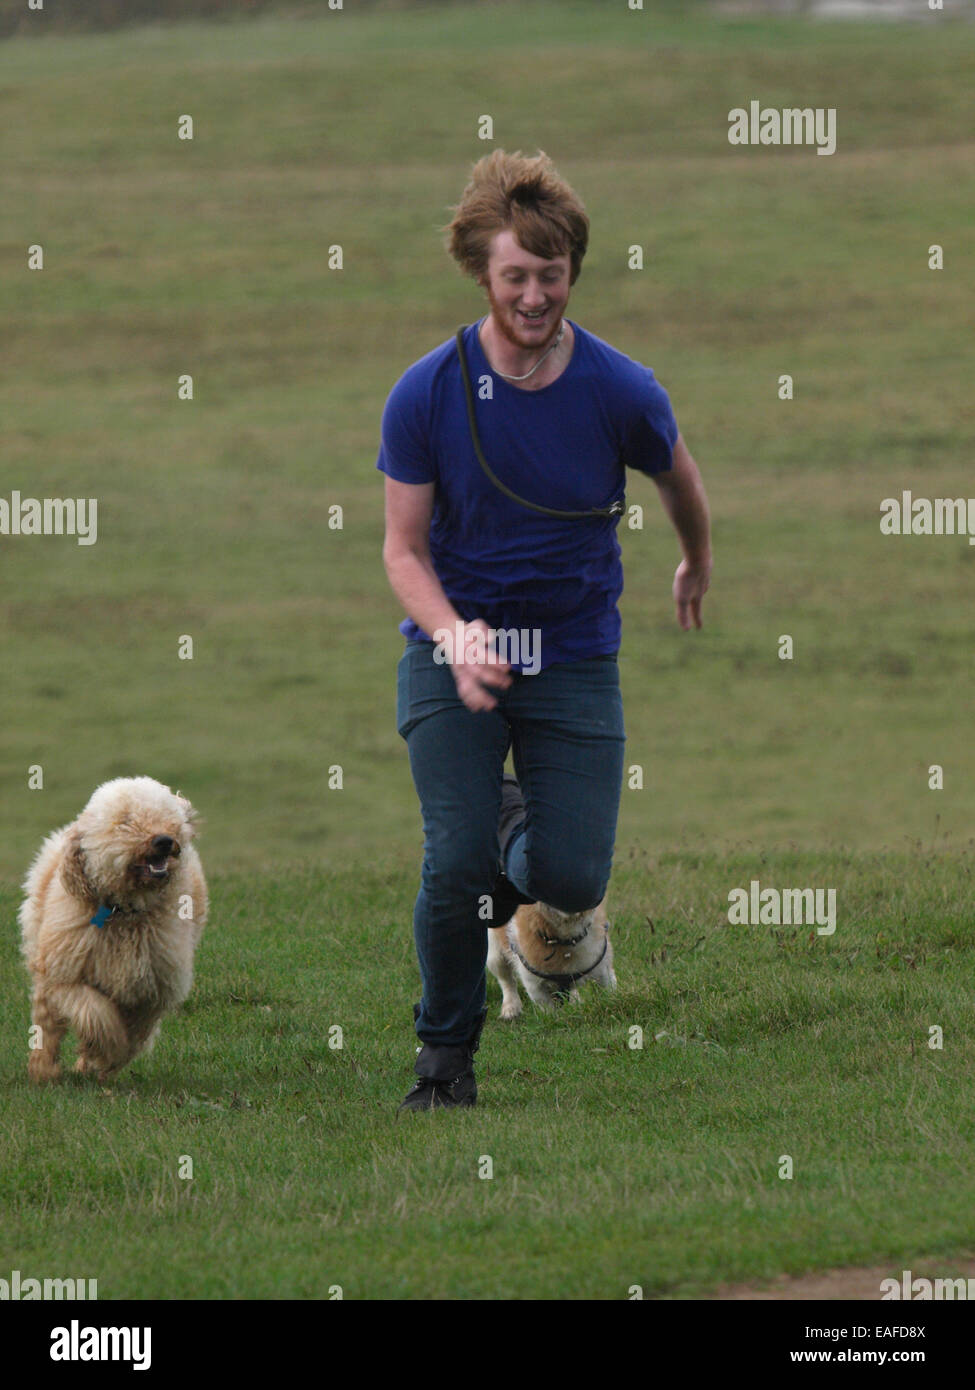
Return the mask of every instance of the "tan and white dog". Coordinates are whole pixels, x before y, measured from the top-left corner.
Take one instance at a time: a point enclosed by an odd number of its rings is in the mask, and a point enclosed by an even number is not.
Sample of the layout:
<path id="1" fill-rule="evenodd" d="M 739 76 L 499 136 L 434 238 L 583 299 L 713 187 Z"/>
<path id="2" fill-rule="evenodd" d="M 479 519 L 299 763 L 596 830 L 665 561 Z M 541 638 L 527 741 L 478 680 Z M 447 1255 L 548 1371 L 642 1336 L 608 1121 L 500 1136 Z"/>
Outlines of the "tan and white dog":
<path id="1" fill-rule="evenodd" d="M 517 1019 L 522 1010 L 518 987 L 519 978 L 531 1000 L 542 1007 L 553 1008 L 564 999 L 578 1000 L 577 982 L 594 981 L 612 991 L 617 985 L 604 900 L 597 907 L 570 915 L 543 903 L 520 905 L 507 926 L 489 929 L 488 968 L 497 977 L 502 989 L 501 1019 Z"/>
<path id="2" fill-rule="evenodd" d="M 186 999 L 192 984 L 195 951 L 206 920 L 209 899 L 200 860 L 193 846 L 195 813 L 188 800 L 149 777 L 118 778 L 99 786 L 76 821 L 48 836 L 26 877 L 20 914 L 23 956 L 33 979 L 32 1037 L 28 1073 L 33 1082 L 55 1081 L 60 1073 L 59 1050 L 69 1026 L 78 1034 L 77 1072 L 91 1071 L 103 1081 L 154 1042 L 161 1017 Z"/>

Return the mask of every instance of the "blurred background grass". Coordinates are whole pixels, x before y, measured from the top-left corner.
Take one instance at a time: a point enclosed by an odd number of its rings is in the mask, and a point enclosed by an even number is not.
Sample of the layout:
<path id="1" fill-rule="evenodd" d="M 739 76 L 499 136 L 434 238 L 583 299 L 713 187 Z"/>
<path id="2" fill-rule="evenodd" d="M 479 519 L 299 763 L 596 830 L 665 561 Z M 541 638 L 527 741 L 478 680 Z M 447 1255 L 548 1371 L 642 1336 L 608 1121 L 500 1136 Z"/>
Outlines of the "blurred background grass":
<path id="1" fill-rule="evenodd" d="M 4 194 L 0 207 L 0 412 L 4 438 L 1 495 L 98 497 L 99 543 L 83 548 L 68 538 L 0 538 L 2 673 L 0 875 L 19 879 L 43 832 L 75 815 L 99 781 L 144 772 L 181 787 L 202 809 L 208 869 L 364 859 L 418 864 L 420 819 L 393 713 L 399 613 L 381 568 L 381 476 L 373 469 L 384 397 L 406 366 L 483 311 L 479 293 L 444 256 L 439 233 L 475 159 L 493 148 L 546 150 L 587 202 L 592 246 L 568 310 L 573 319 L 656 370 L 709 486 L 717 562 L 702 633 L 680 633 L 668 593 L 678 551 L 649 481 L 633 476 L 628 498 L 647 507 L 644 531 L 620 531 L 626 574 L 621 667 L 631 763 L 644 766 L 645 790 L 624 792 L 619 848 L 903 847 L 920 840 L 949 849 L 971 843 L 975 791 L 971 722 L 974 549 L 961 538 L 881 538 L 878 505 L 888 495 L 960 496 L 971 492 L 971 131 L 968 102 L 975 33 L 967 24 L 869 25 L 726 17 L 692 6 L 525 3 L 268 11 L 243 23 L 190 23 L 0 45 Z M 729 146 L 727 112 L 750 101 L 837 107 L 838 153 Z M 26 248 L 43 244 L 45 271 L 27 272 Z M 945 791 L 927 790 L 929 764 L 945 765 Z M 927 247 L 945 245 L 945 271 L 927 269 Z M 494 115 L 494 144 L 476 139 L 481 114 Z M 177 400 L 177 377 L 193 374 L 195 401 Z M 795 377 L 794 401 L 777 400 L 779 374 Z M 627 247 L 642 244 L 646 269 L 627 270 Z M 27 790 L 27 767 L 40 763 L 46 790 Z M 180 635 L 194 636 L 194 661 L 176 660 Z M 781 633 L 795 638 L 794 662 L 776 656 Z M 182 113 L 194 117 L 193 142 L 175 138 Z M 344 269 L 327 270 L 328 246 L 342 244 Z M 344 767 L 344 790 L 327 789 L 331 765 Z M 327 526 L 333 505 L 344 509 L 343 530 Z"/>

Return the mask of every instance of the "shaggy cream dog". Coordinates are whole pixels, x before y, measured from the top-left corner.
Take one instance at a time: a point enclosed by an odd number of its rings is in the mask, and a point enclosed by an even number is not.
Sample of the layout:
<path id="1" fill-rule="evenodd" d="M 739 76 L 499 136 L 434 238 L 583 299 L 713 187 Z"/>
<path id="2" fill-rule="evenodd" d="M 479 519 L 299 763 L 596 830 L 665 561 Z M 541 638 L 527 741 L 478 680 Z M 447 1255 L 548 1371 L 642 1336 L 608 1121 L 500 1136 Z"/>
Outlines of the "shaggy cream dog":
<path id="1" fill-rule="evenodd" d="M 195 813 L 188 800 L 149 777 L 118 778 L 97 788 L 78 820 L 50 835 L 43 844 L 24 882 L 25 899 L 19 912 L 23 954 L 34 981 L 32 1047 L 28 1070 L 32 1082 L 54 1081 L 60 1073 L 59 1049 L 66 1030 L 73 1027 L 80 1042 L 75 1070 L 95 1072 L 102 1081 L 153 1044 L 162 1015 L 186 999 L 192 984 L 194 954 L 207 917 L 208 893 L 199 858 L 193 846 Z"/>
<path id="2" fill-rule="evenodd" d="M 507 926 L 489 929 L 488 968 L 498 979 L 502 989 L 501 1019 L 510 1020 L 518 1017 L 522 1010 L 518 987 L 519 978 L 533 1002 L 543 1007 L 553 1008 L 565 998 L 578 1000 L 577 982 L 594 981 L 611 990 L 617 987 L 604 900 L 596 908 L 570 915 L 543 903 L 521 905 Z"/>

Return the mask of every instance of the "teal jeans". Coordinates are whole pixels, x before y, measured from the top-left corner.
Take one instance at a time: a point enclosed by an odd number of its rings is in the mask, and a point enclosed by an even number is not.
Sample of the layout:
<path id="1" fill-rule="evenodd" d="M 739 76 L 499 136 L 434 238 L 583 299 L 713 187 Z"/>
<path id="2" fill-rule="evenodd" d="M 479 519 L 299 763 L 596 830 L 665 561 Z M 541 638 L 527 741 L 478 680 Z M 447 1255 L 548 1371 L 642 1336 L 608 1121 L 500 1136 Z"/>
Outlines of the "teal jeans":
<path id="1" fill-rule="evenodd" d="M 496 881 L 499 865 L 498 822 L 504 764 L 510 748 L 526 806 L 526 818 L 507 844 L 503 871 L 520 892 L 567 912 L 583 911 L 601 902 L 610 878 L 623 771 L 624 729 L 616 656 L 550 665 L 534 675 L 516 674 L 492 711 L 470 712 L 458 697 L 450 666 L 433 661 L 434 643 L 410 640 L 398 666 L 397 729 L 406 742 L 423 819 L 424 855 L 412 926 L 424 991 L 415 1030 L 422 1042 L 457 1046 L 467 1041 L 485 1004 L 486 927 L 482 908 Z"/>

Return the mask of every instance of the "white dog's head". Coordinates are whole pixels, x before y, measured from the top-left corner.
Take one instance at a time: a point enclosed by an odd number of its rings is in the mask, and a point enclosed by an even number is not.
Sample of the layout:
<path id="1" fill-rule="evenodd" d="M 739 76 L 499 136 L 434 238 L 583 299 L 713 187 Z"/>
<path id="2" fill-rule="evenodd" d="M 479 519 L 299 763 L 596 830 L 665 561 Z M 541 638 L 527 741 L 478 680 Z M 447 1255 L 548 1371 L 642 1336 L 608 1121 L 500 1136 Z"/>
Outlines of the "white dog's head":
<path id="1" fill-rule="evenodd" d="M 75 896 L 121 904 L 163 889 L 178 873 L 180 855 L 194 837 L 195 812 L 187 799 L 149 777 L 119 778 L 103 784 L 96 790 L 70 831 L 61 873 L 66 889 Z"/>

